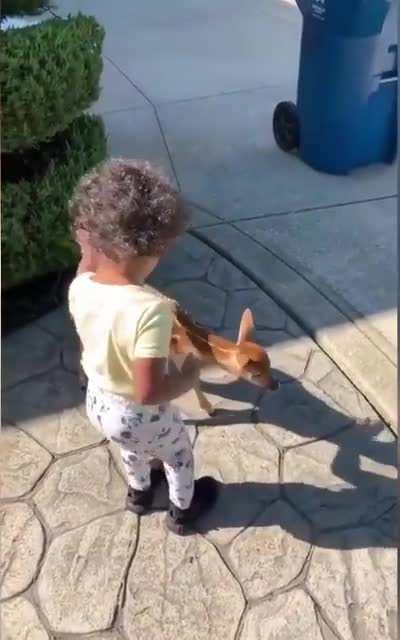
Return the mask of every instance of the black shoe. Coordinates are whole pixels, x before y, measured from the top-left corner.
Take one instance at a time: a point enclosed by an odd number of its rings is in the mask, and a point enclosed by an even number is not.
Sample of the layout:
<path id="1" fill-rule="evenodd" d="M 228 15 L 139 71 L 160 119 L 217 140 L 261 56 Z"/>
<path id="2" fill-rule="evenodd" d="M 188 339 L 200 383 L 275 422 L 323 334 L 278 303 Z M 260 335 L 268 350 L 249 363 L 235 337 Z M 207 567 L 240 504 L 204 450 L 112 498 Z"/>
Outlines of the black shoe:
<path id="1" fill-rule="evenodd" d="M 212 508 L 217 498 L 218 492 L 218 485 L 214 478 L 206 476 L 196 481 L 193 499 L 190 507 L 184 510 L 179 508 L 171 502 L 169 511 L 166 517 L 166 525 L 168 530 L 178 535 L 184 535 L 191 531 L 191 525 L 208 510 Z"/>
<path id="2" fill-rule="evenodd" d="M 151 486 L 148 490 L 140 491 L 129 487 L 128 492 L 126 504 L 127 509 L 139 515 L 143 515 L 148 512 L 151 507 L 153 500 L 153 489 Z"/>
<path id="3" fill-rule="evenodd" d="M 151 487 L 145 491 L 141 491 L 134 489 L 131 487 L 128 488 L 128 494 L 126 504 L 127 509 L 139 515 L 144 515 L 149 511 L 153 503 L 154 491 L 154 487 L 158 486 L 165 479 L 165 473 L 163 468 L 153 468 L 151 471 Z"/>

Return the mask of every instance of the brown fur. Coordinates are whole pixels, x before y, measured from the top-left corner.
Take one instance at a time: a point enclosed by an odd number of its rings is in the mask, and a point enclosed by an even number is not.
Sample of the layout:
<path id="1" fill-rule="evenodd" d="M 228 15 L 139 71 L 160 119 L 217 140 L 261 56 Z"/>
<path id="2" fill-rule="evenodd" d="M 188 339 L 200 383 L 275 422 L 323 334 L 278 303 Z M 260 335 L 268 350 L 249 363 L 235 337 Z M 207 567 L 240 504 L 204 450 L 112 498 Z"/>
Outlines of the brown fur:
<path id="1" fill-rule="evenodd" d="M 254 329 L 254 323 L 251 311 L 247 309 L 242 316 L 236 343 L 211 333 L 208 329 L 198 326 L 187 313 L 178 306 L 176 310 L 176 317 L 173 328 L 171 343 L 171 356 L 185 356 L 192 354 L 205 365 L 217 365 L 233 374 L 237 379 L 241 378 L 268 390 L 277 390 L 278 385 L 271 376 L 271 364 L 266 350 L 256 343 L 249 340 Z M 201 407 L 208 413 L 212 413 L 212 407 L 198 386 L 194 388 Z"/>

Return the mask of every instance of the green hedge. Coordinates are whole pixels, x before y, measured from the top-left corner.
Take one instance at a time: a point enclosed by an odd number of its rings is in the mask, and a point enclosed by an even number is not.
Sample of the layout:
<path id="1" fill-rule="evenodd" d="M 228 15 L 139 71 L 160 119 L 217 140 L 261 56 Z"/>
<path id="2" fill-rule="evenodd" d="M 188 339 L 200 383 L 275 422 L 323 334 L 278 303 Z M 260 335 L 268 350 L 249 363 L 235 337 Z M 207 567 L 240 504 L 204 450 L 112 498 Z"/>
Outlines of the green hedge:
<path id="1" fill-rule="evenodd" d="M 77 181 L 85 172 L 104 159 L 106 154 L 106 140 L 102 120 L 97 117 L 84 115 L 73 122 L 60 138 L 62 142 L 58 159 L 51 159 L 48 163 L 49 145 L 54 151 L 54 141 L 44 146 L 37 153 L 46 159 L 47 167 L 41 174 L 29 180 L 23 179 L 16 182 L 3 182 L 2 199 L 2 287 L 5 289 L 37 276 L 54 271 L 74 264 L 77 256 L 75 247 L 69 232 L 68 202 Z"/>
<path id="2" fill-rule="evenodd" d="M 2 99 L 2 152 L 9 152 L 29 148 L 49 139 L 57 133 L 66 129 L 70 123 L 98 98 L 99 90 L 99 79 L 102 69 L 101 53 L 105 30 L 91 17 L 79 15 L 64 20 L 55 18 L 34 26 L 17 29 L 10 29 L 1 33 L 0 84 Z"/>
<path id="3" fill-rule="evenodd" d="M 51 0 L 1 0 L 0 16 L 2 20 L 6 16 L 34 15 L 42 13 L 53 6 Z"/>

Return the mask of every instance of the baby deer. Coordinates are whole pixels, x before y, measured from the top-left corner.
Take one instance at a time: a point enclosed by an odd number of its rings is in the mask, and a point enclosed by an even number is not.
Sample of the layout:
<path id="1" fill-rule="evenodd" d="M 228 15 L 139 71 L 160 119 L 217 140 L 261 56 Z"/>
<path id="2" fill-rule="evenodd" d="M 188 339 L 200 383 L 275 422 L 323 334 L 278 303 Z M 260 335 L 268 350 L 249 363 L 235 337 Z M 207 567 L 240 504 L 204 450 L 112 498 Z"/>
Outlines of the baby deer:
<path id="1" fill-rule="evenodd" d="M 192 354 L 204 365 L 217 365 L 234 375 L 238 379 L 244 379 L 253 384 L 271 391 L 278 389 L 279 385 L 273 378 L 270 371 L 271 365 L 270 360 L 264 348 L 250 340 L 254 327 L 253 315 L 249 308 L 244 311 L 241 319 L 238 336 L 236 343 L 211 333 L 208 329 L 199 326 L 177 305 L 171 341 L 171 356 L 180 356 Z M 210 415 L 214 412 L 210 403 L 200 389 L 200 382 L 195 389 L 200 407 Z"/>

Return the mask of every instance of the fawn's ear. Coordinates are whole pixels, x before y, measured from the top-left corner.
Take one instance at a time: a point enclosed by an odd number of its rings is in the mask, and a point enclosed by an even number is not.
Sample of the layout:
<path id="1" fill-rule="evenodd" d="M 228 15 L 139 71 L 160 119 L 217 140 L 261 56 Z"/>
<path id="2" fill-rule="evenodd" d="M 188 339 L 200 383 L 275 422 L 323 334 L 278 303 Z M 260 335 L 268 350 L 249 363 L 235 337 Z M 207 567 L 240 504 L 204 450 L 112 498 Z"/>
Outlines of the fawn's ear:
<path id="1" fill-rule="evenodd" d="M 254 329 L 254 322 L 252 313 L 250 309 L 246 309 L 243 313 L 241 319 L 237 341 L 238 345 L 248 340 L 250 337 Z"/>
<path id="2" fill-rule="evenodd" d="M 240 353 L 236 354 L 235 355 L 236 365 L 239 371 L 243 370 L 246 365 L 247 365 L 249 361 L 249 357 L 246 354 Z"/>

